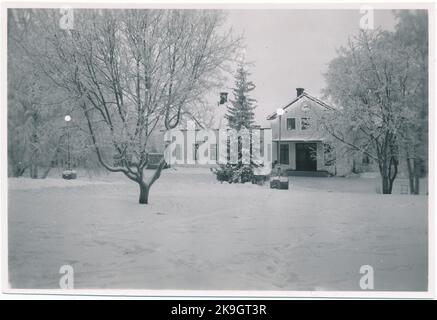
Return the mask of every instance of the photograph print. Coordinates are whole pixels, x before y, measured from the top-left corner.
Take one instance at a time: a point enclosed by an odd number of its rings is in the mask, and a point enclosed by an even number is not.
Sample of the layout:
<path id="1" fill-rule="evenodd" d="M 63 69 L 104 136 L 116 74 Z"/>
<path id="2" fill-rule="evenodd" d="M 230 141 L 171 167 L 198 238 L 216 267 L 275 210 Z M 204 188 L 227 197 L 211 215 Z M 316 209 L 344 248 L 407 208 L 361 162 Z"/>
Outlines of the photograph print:
<path id="1" fill-rule="evenodd" d="M 339 292 L 344 295 L 406 292 L 408 296 L 430 292 L 430 237 L 429 176 L 429 101 L 434 95 L 428 84 L 432 74 L 429 53 L 430 22 L 434 18 L 431 6 L 385 7 L 363 5 L 322 7 L 228 6 L 207 7 L 109 6 L 88 4 L 81 7 L 56 6 L 41 8 L 9 6 L 3 10 L 4 70 L 2 117 L 8 130 L 3 152 L 7 152 L 7 185 L 1 197 L 7 200 L 7 210 L 3 212 L 7 226 L 5 291 L 41 290 L 45 292 L 93 290 L 122 294 L 123 290 L 154 293 L 189 291 L 201 296 L 219 290 L 225 295 L 293 296 Z"/>

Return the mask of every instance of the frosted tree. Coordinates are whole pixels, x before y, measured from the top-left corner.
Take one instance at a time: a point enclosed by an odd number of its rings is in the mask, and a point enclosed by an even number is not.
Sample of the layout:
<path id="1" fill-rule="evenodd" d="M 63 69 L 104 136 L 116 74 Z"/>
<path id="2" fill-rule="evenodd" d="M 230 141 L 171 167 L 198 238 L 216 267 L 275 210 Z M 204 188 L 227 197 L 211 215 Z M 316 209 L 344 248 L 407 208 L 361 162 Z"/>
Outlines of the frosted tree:
<path id="1" fill-rule="evenodd" d="M 326 77 L 327 85 L 325 92 L 338 108 L 323 115 L 322 126 L 332 137 L 350 150 L 366 155 L 375 161 L 378 166 L 382 181 L 382 192 L 389 195 L 392 191 L 393 183 L 397 175 L 401 155 L 405 145 L 402 137 L 402 133 L 408 123 L 414 122 L 417 114 L 416 109 L 411 102 L 417 87 L 415 77 L 418 73 L 413 57 L 391 32 L 374 31 L 361 31 L 359 36 L 349 42 L 349 47 L 340 49 L 338 57 L 331 61 Z"/>
<path id="2" fill-rule="evenodd" d="M 149 191 L 166 164 L 162 158 L 153 174 L 146 174 L 145 170 L 150 161 L 149 143 L 153 134 L 164 128 L 168 129 L 175 128 L 191 107 L 199 103 L 207 92 L 219 84 L 221 74 L 239 46 L 239 40 L 223 28 L 225 17 L 223 12 L 215 10 L 74 10 L 74 28 L 65 30 L 59 28 L 59 13 L 50 10 L 41 20 L 41 43 L 34 47 L 36 63 L 58 88 L 62 88 L 67 96 L 74 98 L 76 109 L 80 110 L 100 164 L 109 171 L 121 173 L 139 185 L 139 204 L 149 203 Z"/>
<path id="3" fill-rule="evenodd" d="M 236 72 L 233 93 L 233 99 L 230 100 L 231 104 L 228 108 L 225 118 L 227 119 L 229 127 L 235 130 L 236 136 L 231 134 L 230 140 L 235 138 L 237 151 L 237 157 L 234 161 L 230 154 L 230 163 L 222 164 L 214 171 L 219 181 L 227 181 L 231 183 L 244 183 L 252 180 L 254 174 L 253 167 L 258 166 L 252 158 L 252 144 L 253 134 L 252 130 L 255 122 L 255 115 L 254 113 L 256 100 L 250 97 L 250 93 L 255 89 L 254 83 L 249 80 L 250 73 L 248 67 L 243 58 L 240 59 Z M 231 152 L 231 141 L 229 141 L 228 151 Z"/>
<path id="4" fill-rule="evenodd" d="M 240 61 L 235 76 L 235 86 L 233 90 L 233 98 L 225 116 L 228 121 L 229 127 L 238 131 L 243 128 L 250 129 L 254 123 L 254 112 L 256 100 L 252 99 L 248 94 L 255 89 L 255 85 L 248 78 L 250 75 L 247 65 L 244 61 Z"/>
<path id="5" fill-rule="evenodd" d="M 62 143 L 63 137 L 62 128 L 64 124 L 62 116 L 66 101 L 43 74 L 34 65 L 29 51 L 26 44 L 39 42 L 38 34 L 34 32 L 36 19 L 30 10 L 19 10 L 9 17 L 8 22 L 8 152 L 10 175 L 15 176 L 22 176 L 27 170 L 31 178 L 46 178 L 58 153 L 62 151 Z"/>
<path id="6" fill-rule="evenodd" d="M 395 13 L 398 20 L 395 35 L 397 42 L 398 40 L 404 57 L 409 63 L 409 69 L 414 71 L 409 73 L 405 82 L 404 93 L 410 109 L 410 114 L 401 132 L 402 153 L 407 165 L 410 189 L 410 193 L 415 194 L 419 194 L 419 178 L 427 171 L 428 147 L 428 18 L 426 10 L 401 10 Z"/>

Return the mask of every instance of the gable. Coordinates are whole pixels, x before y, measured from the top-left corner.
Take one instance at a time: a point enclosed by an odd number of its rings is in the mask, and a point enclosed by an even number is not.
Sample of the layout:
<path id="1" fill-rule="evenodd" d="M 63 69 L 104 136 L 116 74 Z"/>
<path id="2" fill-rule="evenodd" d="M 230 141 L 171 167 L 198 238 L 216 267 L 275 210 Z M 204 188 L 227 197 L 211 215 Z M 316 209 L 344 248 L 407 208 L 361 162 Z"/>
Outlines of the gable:
<path id="1" fill-rule="evenodd" d="M 303 116 L 306 114 L 316 113 L 321 112 L 327 110 L 332 110 L 333 108 L 319 99 L 316 98 L 304 92 L 303 94 L 296 98 L 286 106 L 282 108 L 285 112 L 285 114 L 290 115 Z M 266 120 L 274 120 L 277 116 L 276 112 L 268 116 Z"/>

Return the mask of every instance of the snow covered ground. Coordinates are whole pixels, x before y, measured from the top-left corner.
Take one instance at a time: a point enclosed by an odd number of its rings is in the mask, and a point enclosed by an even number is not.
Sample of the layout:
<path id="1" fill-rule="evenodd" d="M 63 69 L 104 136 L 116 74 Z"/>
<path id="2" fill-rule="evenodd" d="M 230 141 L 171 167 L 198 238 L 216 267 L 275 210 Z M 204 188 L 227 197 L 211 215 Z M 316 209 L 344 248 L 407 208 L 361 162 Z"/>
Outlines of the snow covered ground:
<path id="1" fill-rule="evenodd" d="M 149 205 L 137 205 L 138 191 L 136 185 L 120 175 L 113 174 L 92 178 L 79 176 L 78 180 L 68 181 L 53 177 L 45 180 L 9 179 L 9 272 L 11 288 L 59 288 L 59 267 L 68 264 L 74 267 L 75 288 L 149 289 L 274 290 L 359 290 L 360 265 L 372 265 L 375 272 L 375 290 L 427 290 L 427 195 L 414 196 L 401 194 L 385 195 L 376 194 L 375 188 L 380 180 L 353 178 L 292 178 L 291 190 L 272 190 L 265 186 L 219 184 L 207 169 L 167 169 L 152 188 Z"/>

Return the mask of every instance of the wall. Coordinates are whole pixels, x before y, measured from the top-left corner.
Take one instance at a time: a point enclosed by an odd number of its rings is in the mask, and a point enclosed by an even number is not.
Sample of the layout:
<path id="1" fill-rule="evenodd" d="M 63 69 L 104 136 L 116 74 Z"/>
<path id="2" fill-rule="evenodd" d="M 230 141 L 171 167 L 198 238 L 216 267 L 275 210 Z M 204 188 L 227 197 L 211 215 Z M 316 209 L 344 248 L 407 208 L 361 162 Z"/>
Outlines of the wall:
<path id="1" fill-rule="evenodd" d="M 323 135 L 318 132 L 318 124 L 317 120 L 326 109 L 313 101 L 303 96 L 302 98 L 286 109 L 284 114 L 281 118 L 281 139 L 298 140 L 323 140 Z M 274 140 L 279 138 L 279 116 L 275 119 L 271 120 L 272 135 Z M 296 118 L 296 130 L 287 130 L 287 118 Z M 310 128 L 305 130 L 301 130 L 301 118 L 310 118 Z M 308 106 L 308 111 L 302 110 L 303 106 Z"/>
<path id="2" fill-rule="evenodd" d="M 201 135 L 199 130 L 191 131 L 184 130 L 180 130 L 179 133 L 182 137 L 183 141 L 182 145 L 182 149 L 180 149 L 180 154 L 181 158 L 177 159 L 181 162 L 173 165 L 190 166 L 215 166 L 215 163 L 208 164 L 201 164 L 197 161 L 192 159 L 193 154 L 193 150 L 188 148 L 187 135 L 190 134 L 195 135 L 195 140 L 197 144 L 202 145 L 206 138 Z M 272 153 L 272 147 L 265 144 L 264 141 L 264 135 L 271 132 L 271 128 L 261 128 L 260 141 L 261 153 L 266 155 L 267 161 L 271 161 Z M 217 144 L 217 160 L 220 154 L 219 145 L 219 129 L 214 129 L 216 130 L 212 130 L 211 143 L 213 144 Z M 210 146 L 209 145 L 207 153 L 209 159 L 213 160 L 210 158 L 211 152 Z M 266 143 L 271 145 L 271 140 L 269 137 L 266 141 Z M 173 157 L 176 157 L 176 153 L 177 152 L 173 151 Z M 227 148 L 225 145 L 223 150 L 225 153 Z"/>

